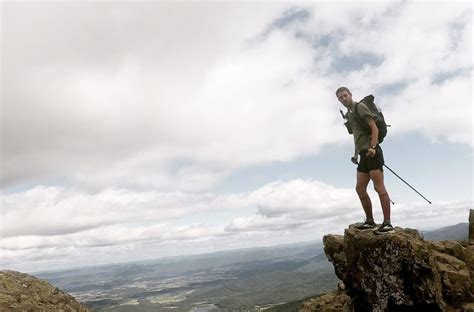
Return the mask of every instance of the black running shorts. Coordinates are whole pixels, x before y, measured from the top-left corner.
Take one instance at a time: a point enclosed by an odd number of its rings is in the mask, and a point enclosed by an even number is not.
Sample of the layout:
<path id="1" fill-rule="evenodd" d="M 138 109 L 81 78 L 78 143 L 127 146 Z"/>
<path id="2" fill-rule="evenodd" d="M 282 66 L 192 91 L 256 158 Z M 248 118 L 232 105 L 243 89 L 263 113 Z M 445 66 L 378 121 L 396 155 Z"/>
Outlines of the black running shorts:
<path id="1" fill-rule="evenodd" d="M 369 173 L 370 171 L 379 169 L 383 171 L 384 160 L 383 156 L 383 152 L 380 146 L 378 144 L 376 148 L 376 153 L 374 157 L 369 157 L 365 154 L 367 154 L 367 150 L 364 150 L 359 153 L 360 157 L 359 163 L 357 169 L 358 172 Z"/>

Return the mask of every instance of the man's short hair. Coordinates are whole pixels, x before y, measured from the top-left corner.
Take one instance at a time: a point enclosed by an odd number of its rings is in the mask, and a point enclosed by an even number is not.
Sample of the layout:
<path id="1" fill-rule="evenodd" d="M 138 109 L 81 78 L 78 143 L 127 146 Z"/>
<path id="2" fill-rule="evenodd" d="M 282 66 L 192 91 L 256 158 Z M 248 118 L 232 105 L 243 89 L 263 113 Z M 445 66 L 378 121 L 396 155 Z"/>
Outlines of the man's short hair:
<path id="1" fill-rule="evenodd" d="M 339 87 L 336 91 L 336 96 L 341 92 L 346 91 L 350 94 L 351 94 L 350 90 L 346 87 Z"/>

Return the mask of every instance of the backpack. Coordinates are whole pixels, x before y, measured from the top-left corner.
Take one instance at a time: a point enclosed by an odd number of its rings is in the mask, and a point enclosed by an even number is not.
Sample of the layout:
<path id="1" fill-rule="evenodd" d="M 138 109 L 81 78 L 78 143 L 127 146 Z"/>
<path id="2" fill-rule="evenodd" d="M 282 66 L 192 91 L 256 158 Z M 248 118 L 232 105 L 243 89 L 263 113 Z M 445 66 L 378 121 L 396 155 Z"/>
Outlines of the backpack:
<path id="1" fill-rule="evenodd" d="M 359 114 L 358 109 L 358 104 L 361 102 L 365 104 L 368 108 L 375 116 L 375 122 L 378 129 L 378 143 L 382 143 L 387 133 L 387 128 L 388 126 L 385 121 L 384 116 L 381 111 L 374 102 L 374 95 L 369 95 L 364 97 L 360 102 L 355 104 L 354 113 L 354 120 L 363 128 L 365 133 L 370 135 L 371 131 L 370 127 L 364 122 Z"/>

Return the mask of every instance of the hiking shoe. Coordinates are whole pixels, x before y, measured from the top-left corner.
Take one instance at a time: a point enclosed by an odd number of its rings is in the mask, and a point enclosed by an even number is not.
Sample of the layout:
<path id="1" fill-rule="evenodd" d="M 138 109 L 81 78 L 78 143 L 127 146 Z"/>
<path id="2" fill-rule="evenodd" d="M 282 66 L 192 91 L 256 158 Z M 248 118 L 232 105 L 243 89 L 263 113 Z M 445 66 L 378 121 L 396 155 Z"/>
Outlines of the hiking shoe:
<path id="1" fill-rule="evenodd" d="M 376 234 L 385 234 L 394 232 L 393 226 L 389 223 L 383 222 L 381 226 L 376 230 L 373 232 Z"/>
<path id="2" fill-rule="evenodd" d="M 356 229 L 360 230 L 364 230 L 371 229 L 375 228 L 376 226 L 375 222 L 370 222 L 366 220 L 367 221 L 365 221 L 360 225 L 356 226 Z"/>

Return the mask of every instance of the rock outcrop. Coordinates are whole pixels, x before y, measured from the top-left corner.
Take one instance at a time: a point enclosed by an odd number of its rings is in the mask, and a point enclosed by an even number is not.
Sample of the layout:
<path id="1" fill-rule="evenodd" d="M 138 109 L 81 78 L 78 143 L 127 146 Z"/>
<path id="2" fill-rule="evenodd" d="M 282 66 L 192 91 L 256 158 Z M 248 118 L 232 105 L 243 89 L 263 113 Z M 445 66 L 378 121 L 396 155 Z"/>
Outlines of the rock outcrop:
<path id="1" fill-rule="evenodd" d="M 322 297 L 304 306 L 303 311 L 366 311 L 370 312 L 387 311 L 474 311 L 474 245 L 466 241 L 444 241 L 436 242 L 424 241 L 417 230 L 396 228 L 393 234 L 376 235 L 371 231 L 359 231 L 352 224 L 345 232 L 344 236 L 338 235 L 326 235 L 323 239 L 326 255 L 333 264 L 337 275 L 344 284 L 344 292 L 340 289 L 332 294 L 333 302 L 344 302 L 344 296 L 349 296 L 344 305 L 335 309 L 321 301 Z"/>
<path id="2" fill-rule="evenodd" d="M 471 244 L 474 244 L 474 209 L 472 209 L 470 210 L 469 221 L 469 240 Z"/>
<path id="3" fill-rule="evenodd" d="M 311 299 L 303 304 L 301 312 L 323 311 L 326 312 L 334 312 L 347 311 L 348 305 L 351 299 L 346 293 L 344 284 L 341 282 L 338 283 L 338 289 L 328 293 L 322 295 L 315 299 Z"/>
<path id="4" fill-rule="evenodd" d="M 13 271 L 0 271 L 0 311 L 9 311 L 36 312 L 40 311 L 51 312 L 90 312 L 91 310 L 76 301 L 75 298 L 54 287 L 49 283 L 26 274 Z"/>

